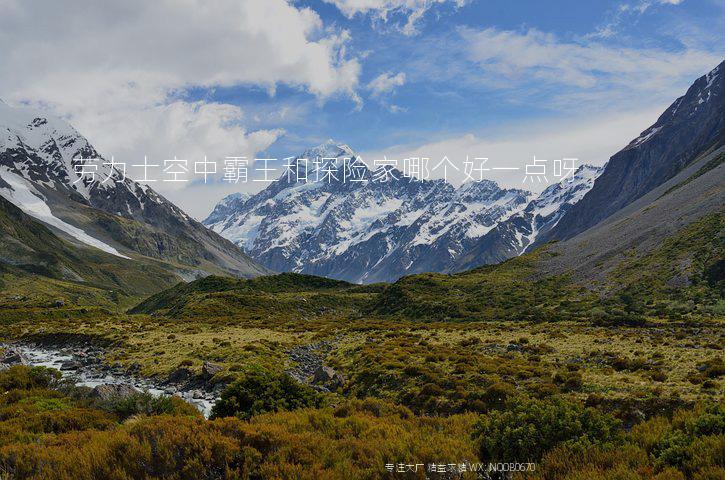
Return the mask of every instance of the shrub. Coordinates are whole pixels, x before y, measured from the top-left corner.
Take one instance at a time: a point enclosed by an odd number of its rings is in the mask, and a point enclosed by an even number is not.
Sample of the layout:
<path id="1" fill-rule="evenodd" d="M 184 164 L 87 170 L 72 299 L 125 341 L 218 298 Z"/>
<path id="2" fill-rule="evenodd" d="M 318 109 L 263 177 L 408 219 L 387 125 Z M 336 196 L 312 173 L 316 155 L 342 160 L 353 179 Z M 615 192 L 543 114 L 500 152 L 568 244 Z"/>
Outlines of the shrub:
<path id="1" fill-rule="evenodd" d="M 5 391 L 16 389 L 22 389 L 26 390 L 34 388 L 50 388 L 54 386 L 59 382 L 61 375 L 59 371 L 43 367 L 30 367 L 15 365 L 4 371 L 0 371 L 0 390 Z"/>
<path id="2" fill-rule="evenodd" d="M 246 419 L 254 415 L 267 412 L 274 412 L 282 410 L 293 410 L 306 407 L 319 406 L 321 402 L 321 396 L 310 387 L 300 383 L 285 374 L 281 374 L 262 372 L 255 372 L 247 375 L 226 388 L 212 410 L 212 418 L 235 416 Z"/>
<path id="3" fill-rule="evenodd" d="M 506 410 L 492 412 L 481 417 L 474 428 L 474 438 L 477 443 L 481 462 L 512 462 L 539 461 L 546 452 L 559 445 L 569 446 L 586 445 L 593 442 L 606 443 L 618 440 L 620 423 L 612 417 L 590 408 L 585 408 L 578 404 L 570 403 L 561 400 L 551 401 L 513 401 Z"/>
<path id="4" fill-rule="evenodd" d="M 562 372 L 559 372 L 554 375 L 553 380 L 555 383 L 561 385 L 562 390 L 566 392 L 577 391 L 581 390 L 583 383 L 582 376 L 579 372 L 575 371 L 566 371 Z"/>
<path id="5" fill-rule="evenodd" d="M 652 453 L 659 461 L 682 470 L 690 475 L 699 469 L 708 466 L 725 467 L 725 463 L 722 459 L 722 452 L 725 445 L 725 406 L 713 405 L 698 408 L 688 412 L 680 412 L 673 418 L 671 430 L 663 435 L 661 439 L 652 446 Z"/>
<path id="6" fill-rule="evenodd" d="M 481 396 L 481 399 L 484 403 L 486 409 L 489 410 L 504 408 L 505 404 L 513 398 L 517 396 L 518 394 L 514 386 L 507 383 L 497 382 L 487 387 Z"/>
<path id="7" fill-rule="evenodd" d="M 164 414 L 175 415 L 202 416 L 196 408 L 179 397 L 171 396 L 156 396 L 147 392 L 140 392 L 128 396 L 113 398 L 105 402 L 97 403 L 97 407 L 116 414 L 122 421 L 135 415 L 159 415 Z"/>
<path id="8" fill-rule="evenodd" d="M 394 478 L 386 473 L 385 463 L 408 457 L 422 463 L 440 462 L 440 458 L 476 461 L 470 443 L 470 426 L 475 416 L 467 415 L 444 418 L 416 417 L 407 409 L 377 400 L 344 401 L 336 410 L 329 408 L 265 414 L 248 423 L 232 417 L 207 421 L 197 418 L 160 416 L 140 418 L 105 431 L 92 430 L 42 437 L 36 441 L 0 446 L 0 472 L 14 479 L 74 480 L 123 479 L 171 480 L 294 479 L 306 480 Z"/>

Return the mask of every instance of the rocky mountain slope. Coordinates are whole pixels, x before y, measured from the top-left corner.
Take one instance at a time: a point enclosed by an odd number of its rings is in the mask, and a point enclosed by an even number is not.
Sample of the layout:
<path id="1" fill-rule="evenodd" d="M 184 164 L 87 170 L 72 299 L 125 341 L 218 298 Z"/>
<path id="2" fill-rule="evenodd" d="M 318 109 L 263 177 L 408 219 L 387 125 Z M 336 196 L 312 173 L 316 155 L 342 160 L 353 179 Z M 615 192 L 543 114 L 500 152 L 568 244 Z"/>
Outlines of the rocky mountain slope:
<path id="1" fill-rule="evenodd" d="M 0 195 L 30 216 L 42 222 L 65 240 L 80 246 L 97 248 L 122 260 L 139 255 L 163 261 L 181 279 L 190 279 L 210 273 L 224 273 L 247 277 L 261 274 L 268 271 L 255 263 L 235 245 L 210 231 L 153 190 L 128 178 L 117 168 L 102 163 L 108 163 L 81 134 L 66 122 L 30 108 L 13 108 L 0 101 Z"/>
<path id="2" fill-rule="evenodd" d="M 674 289 L 693 285 L 707 276 L 715 288 L 723 288 L 725 267 L 722 257 L 725 244 L 723 218 L 725 205 L 725 146 L 721 146 L 701 155 L 673 177 L 613 214 L 595 226 L 565 241 L 554 243 L 547 247 L 554 255 L 539 264 L 539 276 L 566 273 L 594 288 L 607 290 L 622 284 L 630 284 L 642 289 L 657 287 Z M 682 239 L 675 242 L 671 240 L 678 236 Z M 659 255 L 652 254 L 659 250 L 663 252 Z M 658 274 L 658 279 L 648 278 Z M 694 228 L 688 235 L 682 234 Z"/>
<path id="3" fill-rule="evenodd" d="M 682 290 L 692 290 L 702 297 L 702 284 L 722 296 L 725 284 L 723 254 L 723 214 L 725 210 L 725 101 L 723 97 L 723 63 L 695 82 L 684 96 L 675 101 L 655 124 L 613 157 L 589 193 L 565 214 L 560 223 L 545 236 L 565 239 L 547 246 L 552 254 L 538 265 L 538 277 L 566 273 L 589 287 L 601 291 L 625 291 L 628 296 L 635 297 L 643 292 L 652 298 L 654 289 L 672 295 Z M 609 213 L 602 220 L 598 213 L 599 208 Z M 593 224 L 576 235 L 568 235 Z"/>
<path id="4" fill-rule="evenodd" d="M 341 173 L 346 165 L 354 165 L 354 152 L 347 146 L 329 141 L 304 153 L 292 164 L 305 170 L 307 181 L 297 180 L 296 171 L 286 173 L 264 190 L 251 197 L 235 195 L 225 198 L 203 223 L 239 245 L 255 259 L 273 270 L 305 273 L 364 283 L 395 280 L 403 275 L 428 271 L 445 271 L 452 268 L 454 262 L 476 247 L 485 236 L 503 222 L 516 218 L 520 220 L 510 223 L 511 235 L 518 239 L 517 247 L 499 251 L 496 255 L 505 258 L 521 253 L 540 231 L 545 231 L 560 218 L 559 208 L 575 203 L 591 185 L 596 170 L 591 167 L 580 169 L 574 181 L 551 187 L 532 202 L 532 193 L 517 189 L 502 189 L 493 181 L 469 182 L 457 188 L 441 180 L 419 180 L 406 177 L 398 170 L 390 169 L 388 181 L 370 181 L 376 174 L 365 166 L 354 171 L 364 182 L 345 181 L 343 172 L 335 178 L 324 176 L 330 162 Z M 307 173 L 303 159 L 326 159 Z"/>
<path id="5" fill-rule="evenodd" d="M 53 306 L 57 301 L 79 306 L 91 305 L 112 308 L 167 287 L 173 286 L 180 281 L 176 271 L 164 262 L 146 257 L 120 258 L 118 252 L 112 253 L 81 242 L 74 244 L 57 235 L 46 224 L 27 214 L 0 195 L 0 307 Z"/>
<path id="6" fill-rule="evenodd" d="M 622 150 L 611 157 L 606 168 L 592 189 L 575 207 L 571 208 L 554 229 L 539 237 L 536 243 L 540 244 L 553 239 L 562 240 L 568 239 L 588 229 L 672 178 L 693 162 L 695 158 L 722 145 L 725 140 L 725 61 L 710 72 L 696 80 L 683 96 L 677 99 L 659 118 L 656 123 L 646 130 Z"/>
<path id="7" fill-rule="evenodd" d="M 513 215 L 482 237 L 475 246 L 455 261 L 447 271 L 461 271 L 477 267 L 481 265 L 498 263 L 526 252 L 534 243 L 539 236 L 544 235 L 557 225 L 566 212 L 582 198 L 592 187 L 596 179 L 603 171 L 603 167 L 595 167 L 583 164 L 572 176 L 548 187 L 536 198 L 529 203 L 524 210 Z"/>

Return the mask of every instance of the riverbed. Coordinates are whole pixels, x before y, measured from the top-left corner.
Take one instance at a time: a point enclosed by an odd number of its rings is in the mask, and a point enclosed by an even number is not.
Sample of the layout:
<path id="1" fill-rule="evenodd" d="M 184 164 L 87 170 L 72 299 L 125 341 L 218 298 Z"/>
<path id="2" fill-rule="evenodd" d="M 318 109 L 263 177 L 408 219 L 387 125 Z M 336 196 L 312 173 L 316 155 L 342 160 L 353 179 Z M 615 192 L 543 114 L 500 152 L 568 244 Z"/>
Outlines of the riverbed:
<path id="1" fill-rule="evenodd" d="M 94 387 L 105 384 L 124 385 L 129 386 L 141 391 L 146 391 L 156 396 L 167 395 L 175 395 L 195 406 L 208 419 L 212 408 L 217 399 L 213 394 L 197 389 L 171 391 L 168 386 L 163 385 L 151 379 L 131 375 L 118 369 L 103 368 L 100 364 L 86 364 L 69 349 L 37 345 L 16 344 L 12 345 L 0 345 L 0 347 L 12 348 L 20 352 L 30 366 L 41 366 L 59 370 L 64 377 L 71 378 L 76 386 Z"/>

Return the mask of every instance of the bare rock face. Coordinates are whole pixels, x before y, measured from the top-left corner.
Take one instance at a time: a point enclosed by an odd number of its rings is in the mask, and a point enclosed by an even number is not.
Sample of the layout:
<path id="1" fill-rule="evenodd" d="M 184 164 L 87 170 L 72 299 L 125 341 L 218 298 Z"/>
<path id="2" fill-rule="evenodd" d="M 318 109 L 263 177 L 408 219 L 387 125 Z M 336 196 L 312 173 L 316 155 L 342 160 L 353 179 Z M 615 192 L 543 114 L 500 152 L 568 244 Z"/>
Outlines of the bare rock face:
<path id="1" fill-rule="evenodd" d="M 537 239 L 537 245 L 552 240 L 566 240 L 594 226 L 675 176 L 704 152 L 722 146 L 725 121 L 725 60 L 709 73 L 697 79 L 684 95 L 676 100 L 659 118 L 655 123 L 623 149 L 610 158 L 604 171 L 586 196 L 566 213 L 556 227 Z"/>
<path id="2" fill-rule="evenodd" d="M 92 388 L 91 397 L 106 401 L 113 399 L 120 399 L 127 398 L 140 392 L 138 390 L 128 385 L 122 384 L 102 384 Z"/>

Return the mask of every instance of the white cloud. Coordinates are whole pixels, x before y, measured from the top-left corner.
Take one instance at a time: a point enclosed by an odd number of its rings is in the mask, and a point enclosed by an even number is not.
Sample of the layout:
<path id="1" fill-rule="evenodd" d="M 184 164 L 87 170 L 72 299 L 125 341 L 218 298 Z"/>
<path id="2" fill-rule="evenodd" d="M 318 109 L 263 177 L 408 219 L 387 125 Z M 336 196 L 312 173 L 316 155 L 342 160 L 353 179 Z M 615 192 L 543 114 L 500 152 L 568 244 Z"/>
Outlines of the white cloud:
<path id="1" fill-rule="evenodd" d="M 193 164 L 207 156 L 207 161 L 218 162 L 217 172 L 221 173 L 224 156 L 244 156 L 254 158 L 255 153 L 267 148 L 282 134 L 282 130 L 260 130 L 249 132 L 242 126 L 245 119 L 244 112 L 237 106 L 215 103 L 175 101 L 171 103 L 133 111 L 115 110 L 98 114 L 98 127 L 110 133 L 103 136 L 104 151 L 129 165 L 141 163 L 144 156 L 148 156 L 150 164 L 162 164 L 165 159 L 177 158 L 188 160 L 188 167 L 193 173 Z M 117 124 L 130 118 L 134 121 L 124 124 L 124 138 L 114 138 L 113 133 Z M 184 187 L 183 182 L 168 185 L 163 182 L 155 185 L 163 190 Z M 138 169 L 129 168 L 129 175 L 135 178 L 142 178 L 142 172 Z M 161 176 L 159 171 L 154 178 Z"/>
<path id="2" fill-rule="evenodd" d="M 583 117 L 522 123 L 500 126 L 497 131 L 477 132 L 435 140 L 424 144 L 392 147 L 383 151 L 363 152 L 362 157 L 366 160 L 385 157 L 398 160 L 400 166 L 404 158 L 417 157 L 428 157 L 431 169 L 445 156 L 460 170 L 448 169 L 448 180 L 455 184 L 461 184 L 465 178 L 463 165 L 467 155 L 472 162 L 475 157 L 485 157 L 489 159 L 486 166 L 493 167 L 520 168 L 517 170 L 492 170 L 485 173 L 484 177 L 494 180 L 504 187 L 541 191 L 549 185 L 542 183 L 523 183 L 526 163 L 534 158 L 548 160 L 549 173 L 553 167 L 553 160 L 564 158 L 578 158 L 577 164 L 603 165 L 611 156 L 622 148 L 655 121 L 667 105 L 663 104 L 643 111 L 632 111 L 612 113 L 595 118 Z M 431 178 L 443 178 L 442 168 L 431 173 Z M 549 175 L 549 182 L 557 179 Z"/>
<path id="3" fill-rule="evenodd" d="M 670 5 L 674 6 L 679 5 L 685 0 L 640 0 L 636 3 L 620 3 L 615 10 L 609 15 L 609 19 L 602 25 L 597 28 L 595 32 L 590 33 L 586 38 L 610 38 L 617 34 L 620 29 L 621 24 L 632 17 L 636 18 L 648 11 L 651 7 L 661 5 Z"/>
<path id="4" fill-rule="evenodd" d="M 387 22 L 392 15 L 400 14 L 406 17 L 406 23 L 402 27 L 402 32 L 407 35 L 413 35 L 417 33 L 417 22 L 422 18 L 424 14 L 436 4 L 450 4 L 458 8 L 466 4 L 470 0 L 323 0 L 326 2 L 334 5 L 345 15 L 349 18 L 353 17 L 357 14 L 370 15 L 376 20 Z"/>
<path id="5" fill-rule="evenodd" d="M 676 52 L 659 49 L 640 49 L 612 46 L 590 40 L 579 42 L 563 42 L 555 36 L 535 29 L 519 32 L 490 28 L 479 31 L 464 29 L 460 31 L 467 44 L 469 59 L 480 66 L 482 79 L 502 84 L 503 77 L 509 87 L 526 83 L 532 93 L 553 85 L 570 87 L 563 92 L 552 96 L 558 100 L 564 100 L 567 95 L 575 102 L 587 97 L 591 99 L 598 96 L 602 99 L 627 98 L 634 100 L 645 91 L 651 100 L 653 92 L 671 99 L 682 93 L 678 90 L 718 64 L 721 59 L 718 55 L 694 49 L 687 49 Z"/>
<path id="6" fill-rule="evenodd" d="M 393 92 L 396 88 L 405 84 L 406 78 L 405 73 L 401 72 L 394 75 L 392 72 L 384 72 L 368 83 L 367 88 L 373 97 L 380 97 L 381 95 Z"/>
<path id="7" fill-rule="evenodd" d="M 2 87 L 17 96 L 23 93 L 56 95 L 63 90 L 57 79 L 75 78 L 81 85 L 93 87 L 86 95 L 97 94 L 103 87 L 89 80 L 105 80 L 107 89 L 123 86 L 161 89 L 166 92 L 174 88 L 246 84 L 266 85 L 271 88 L 280 83 L 298 86 L 320 96 L 352 91 L 356 85 L 360 67 L 356 59 L 346 59 L 344 47 L 350 36 L 346 31 L 333 32 L 325 29 L 319 16 L 310 9 L 298 9 L 284 0 L 223 0 L 211 4 L 198 0 L 177 1 L 165 0 L 151 2 L 136 0 L 111 4 L 85 0 L 61 4 L 50 0 L 29 2 L 7 0 L 0 5 L 0 38 L 4 47 L 0 56 L 6 69 L 14 74 L 3 76 Z"/>
<path id="8" fill-rule="evenodd" d="M 182 93 L 190 89 L 245 85 L 260 86 L 272 93 L 280 83 L 309 92 L 321 100 L 341 94 L 359 102 L 356 90 L 361 67 L 358 60 L 347 55 L 346 46 L 350 39 L 349 32 L 327 28 L 317 14 L 308 8 L 299 8 L 285 0 L 221 0 L 211 3 L 200 0 L 99 2 L 91 0 L 76 0 L 71 2 L 0 0 L 0 61 L 4 73 L 0 78 L 0 96 L 11 103 L 28 103 L 69 119 L 105 156 L 134 157 L 145 154 L 161 158 L 175 155 L 189 157 L 205 154 L 211 157 L 254 153 L 267 147 L 283 132 L 274 129 L 250 132 L 245 128 L 246 114 L 233 105 L 188 100 Z M 181 206 L 188 208 L 192 201 L 183 201 Z"/>

